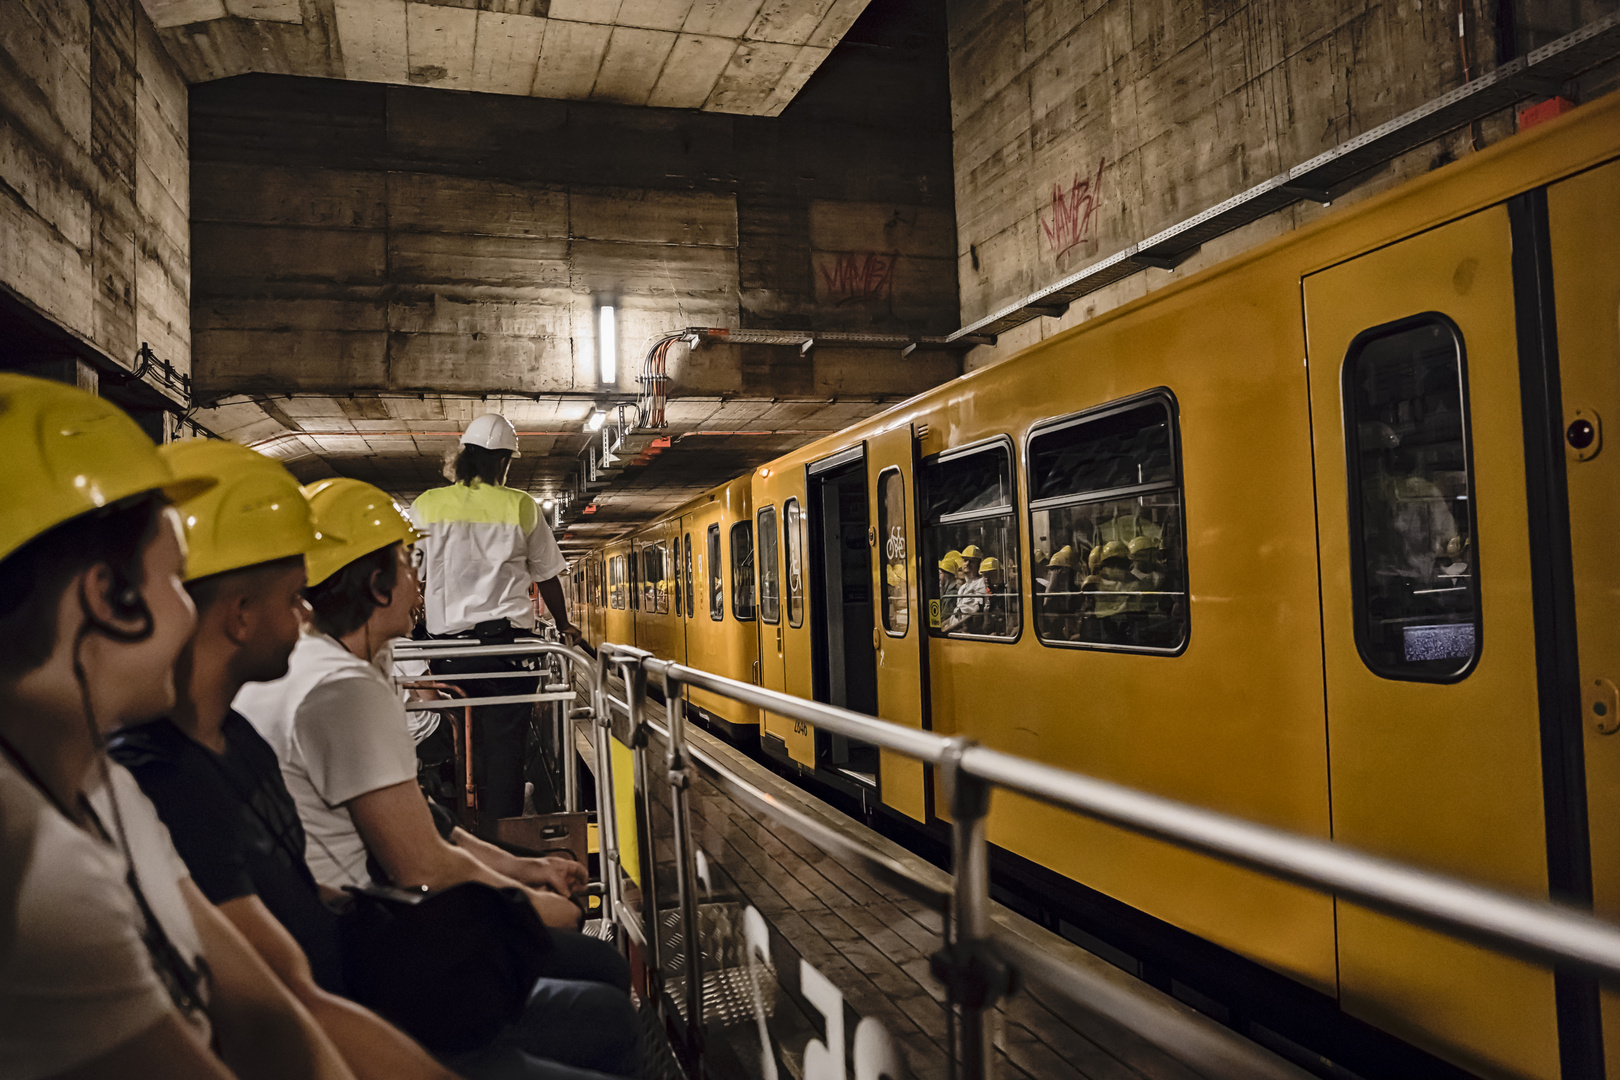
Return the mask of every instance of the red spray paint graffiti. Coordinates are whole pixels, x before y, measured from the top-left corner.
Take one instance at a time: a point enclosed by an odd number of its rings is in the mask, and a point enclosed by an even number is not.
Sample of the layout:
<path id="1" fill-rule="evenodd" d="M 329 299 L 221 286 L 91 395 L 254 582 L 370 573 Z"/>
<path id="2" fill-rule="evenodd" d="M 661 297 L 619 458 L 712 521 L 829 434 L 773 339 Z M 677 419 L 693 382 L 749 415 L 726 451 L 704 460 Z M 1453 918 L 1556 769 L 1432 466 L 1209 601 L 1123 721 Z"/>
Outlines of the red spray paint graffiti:
<path id="1" fill-rule="evenodd" d="M 1054 184 L 1050 207 L 1050 219 L 1038 214 L 1039 225 L 1055 257 L 1059 257 L 1093 235 L 1096 213 L 1101 204 L 1101 179 L 1106 157 L 1099 159 L 1095 176 L 1084 179 L 1077 173 L 1069 189 L 1065 191 L 1060 185 Z"/>
<path id="2" fill-rule="evenodd" d="M 886 297 L 892 291 L 895 261 L 893 256 L 874 253 L 845 253 L 838 256 L 837 260 L 830 268 L 824 265 L 818 268 L 829 296 L 839 305 L 866 301 Z"/>

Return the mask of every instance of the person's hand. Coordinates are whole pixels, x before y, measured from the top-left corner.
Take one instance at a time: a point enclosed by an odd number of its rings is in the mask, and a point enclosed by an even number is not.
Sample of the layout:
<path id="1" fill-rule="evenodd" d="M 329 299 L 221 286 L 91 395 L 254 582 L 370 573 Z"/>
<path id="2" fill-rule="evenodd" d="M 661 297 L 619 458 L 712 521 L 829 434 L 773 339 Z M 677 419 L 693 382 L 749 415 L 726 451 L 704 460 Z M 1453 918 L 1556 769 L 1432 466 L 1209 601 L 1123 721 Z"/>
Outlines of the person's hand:
<path id="1" fill-rule="evenodd" d="M 569 858 L 547 856 L 534 858 L 524 858 L 517 860 L 516 872 L 509 875 L 533 888 L 549 890 L 563 897 L 569 897 L 584 889 L 588 882 L 588 875 L 585 867 Z"/>
<path id="2" fill-rule="evenodd" d="M 570 625 L 560 630 L 560 634 L 567 644 L 573 645 L 577 645 L 583 637 L 583 632 L 576 626 Z"/>
<path id="3" fill-rule="evenodd" d="M 551 892 L 532 890 L 528 894 L 531 903 L 544 924 L 549 927 L 554 928 L 577 930 L 583 925 L 585 913 L 583 909 L 564 897 Z"/>

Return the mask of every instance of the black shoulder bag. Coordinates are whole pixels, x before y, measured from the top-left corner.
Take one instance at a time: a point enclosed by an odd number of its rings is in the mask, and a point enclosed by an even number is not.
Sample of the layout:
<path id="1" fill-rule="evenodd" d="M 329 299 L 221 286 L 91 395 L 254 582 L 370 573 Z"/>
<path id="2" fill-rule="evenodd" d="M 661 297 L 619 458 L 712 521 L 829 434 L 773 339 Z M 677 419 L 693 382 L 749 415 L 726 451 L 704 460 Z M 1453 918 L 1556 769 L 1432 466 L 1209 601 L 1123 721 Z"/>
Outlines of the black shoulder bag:
<path id="1" fill-rule="evenodd" d="M 341 920 L 346 988 L 350 996 L 410 1034 L 435 1054 L 446 1055 L 481 1048 L 521 1015 L 552 946 L 549 933 L 522 890 L 467 882 L 430 894 L 379 886 L 348 889 L 352 904 Z"/>

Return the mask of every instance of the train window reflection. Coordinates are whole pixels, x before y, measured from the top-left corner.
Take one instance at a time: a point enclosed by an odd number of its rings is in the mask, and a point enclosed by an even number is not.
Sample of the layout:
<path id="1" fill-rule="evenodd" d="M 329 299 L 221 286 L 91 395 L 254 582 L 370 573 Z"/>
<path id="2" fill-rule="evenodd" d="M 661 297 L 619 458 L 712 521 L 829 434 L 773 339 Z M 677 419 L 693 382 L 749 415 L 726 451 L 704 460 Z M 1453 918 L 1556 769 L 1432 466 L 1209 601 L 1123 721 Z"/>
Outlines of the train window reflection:
<path id="1" fill-rule="evenodd" d="M 1010 444 L 1006 440 L 942 454 L 923 462 L 919 479 L 922 501 L 927 510 L 922 528 L 925 558 L 937 571 L 927 577 L 928 624 L 931 634 L 1013 640 L 1021 630 L 1017 528 L 1013 511 Z"/>
<path id="2" fill-rule="evenodd" d="M 1182 513 L 1173 400 L 1160 393 L 1037 428 L 1029 440 L 1034 617 L 1037 635 L 1043 643 L 1135 651 L 1174 652 L 1185 646 L 1189 629 Z"/>
<path id="3" fill-rule="evenodd" d="M 741 621 L 753 620 L 755 614 L 754 591 L 754 556 L 751 523 L 745 521 L 732 525 L 730 536 L 733 616 Z"/>
<path id="4" fill-rule="evenodd" d="M 1364 661 L 1376 674 L 1400 680 L 1445 681 L 1466 676 L 1478 652 L 1482 630 L 1474 545 L 1473 500 L 1462 337 L 1451 322 L 1436 314 L 1370 330 L 1352 342 L 1343 375 L 1349 481 L 1356 643 Z"/>
<path id="5" fill-rule="evenodd" d="M 789 498 L 784 505 L 784 536 L 787 559 L 787 600 L 789 625 L 796 628 L 802 626 L 804 617 L 803 556 L 802 512 L 798 500 Z"/>
<path id="6" fill-rule="evenodd" d="M 780 616 L 780 571 L 778 545 L 777 514 L 775 507 L 766 507 L 758 512 L 758 539 L 759 583 L 758 614 L 762 621 L 771 624 L 779 623 Z"/>
<path id="7" fill-rule="evenodd" d="M 894 636 L 904 636 L 909 629 L 909 611 L 906 512 L 903 478 L 898 470 L 890 468 L 879 477 L 878 494 L 878 536 L 881 544 L 884 581 L 882 615 L 884 630 Z"/>
<path id="8" fill-rule="evenodd" d="M 610 558 L 608 563 L 609 571 L 610 604 L 613 609 L 626 609 L 625 566 L 625 556 L 615 556 Z"/>
<path id="9" fill-rule="evenodd" d="M 687 617 L 696 617 L 697 600 L 694 589 L 692 537 L 689 532 L 685 535 L 684 554 L 685 589 L 688 600 Z"/>
<path id="10" fill-rule="evenodd" d="M 718 525 L 712 525 L 708 527 L 707 546 L 708 575 L 711 619 L 715 621 L 723 621 L 725 608 L 724 604 L 722 571 L 720 530 Z"/>

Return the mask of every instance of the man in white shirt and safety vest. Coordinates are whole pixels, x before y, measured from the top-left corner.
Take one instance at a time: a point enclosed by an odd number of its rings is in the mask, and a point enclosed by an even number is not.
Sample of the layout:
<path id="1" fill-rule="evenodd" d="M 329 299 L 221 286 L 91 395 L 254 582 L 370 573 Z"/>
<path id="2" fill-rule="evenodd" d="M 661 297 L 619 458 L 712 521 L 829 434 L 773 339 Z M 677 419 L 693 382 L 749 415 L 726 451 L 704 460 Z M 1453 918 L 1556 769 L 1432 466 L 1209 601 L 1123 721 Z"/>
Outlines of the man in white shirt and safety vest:
<path id="1" fill-rule="evenodd" d="M 561 580 L 568 567 L 532 495 L 504 486 L 511 459 L 519 455 L 514 425 L 497 413 L 476 416 L 462 436 L 454 467 L 455 483 L 423 493 L 412 505 L 413 524 L 426 536 L 416 545 L 422 556 L 426 629 L 431 636 L 472 636 L 484 644 L 506 644 L 533 633 L 535 618 L 528 587 L 534 581 L 564 640 L 575 641 L 580 634 L 569 622 Z M 523 813 L 527 736 L 532 703 L 476 707 L 473 711 L 473 768 L 481 831 L 493 830 L 496 820 Z M 439 674 L 520 671 L 534 666 L 533 658 L 486 657 L 437 660 L 432 667 Z M 534 693 L 538 679 L 464 680 L 457 683 L 469 696 L 497 696 Z"/>

